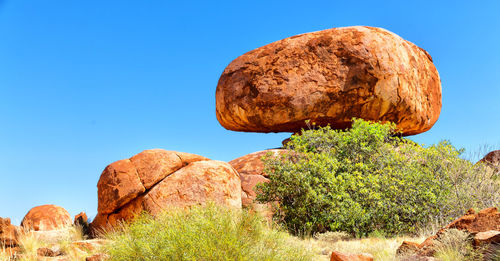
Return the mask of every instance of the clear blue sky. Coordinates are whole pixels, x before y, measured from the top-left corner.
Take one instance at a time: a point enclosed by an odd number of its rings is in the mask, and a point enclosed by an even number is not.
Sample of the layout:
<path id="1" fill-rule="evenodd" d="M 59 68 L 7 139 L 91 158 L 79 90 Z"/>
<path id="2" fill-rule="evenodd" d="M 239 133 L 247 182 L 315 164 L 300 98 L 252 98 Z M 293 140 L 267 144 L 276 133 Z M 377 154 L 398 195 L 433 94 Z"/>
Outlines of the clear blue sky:
<path id="1" fill-rule="evenodd" d="M 499 0 L 469 1 L 337 1 L 244 1 L 146 1 L 46 0 L 42 1 L 0 0 L 0 217 L 10 217 L 17 224 L 32 206 L 44 204 L 58 204 L 74 215 L 83 210 L 92 218 L 97 210 L 97 182 L 104 167 L 111 162 L 131 156 L 145 149 L 158 148 L 195 153 L 214 159 L 227 161 L 248 153 L 278 146 L 289 134 L 264 134 L 231 132 L 221 127 L 215 117 L 215 90 L 220 74 L 233 59 L 246 52 L 271 42 L 297 34 L 341 26 L 364 25 L 383 27 L 422 47 L 430 53 L 441 76 L 443 89 L 443 110 L 437 123 L 429 132 L 411 138 L 428 145 L 447 138 L 458 147 L 474 149 L 483 144 L 489 144 L 500 150 L 500 4 Z"/>

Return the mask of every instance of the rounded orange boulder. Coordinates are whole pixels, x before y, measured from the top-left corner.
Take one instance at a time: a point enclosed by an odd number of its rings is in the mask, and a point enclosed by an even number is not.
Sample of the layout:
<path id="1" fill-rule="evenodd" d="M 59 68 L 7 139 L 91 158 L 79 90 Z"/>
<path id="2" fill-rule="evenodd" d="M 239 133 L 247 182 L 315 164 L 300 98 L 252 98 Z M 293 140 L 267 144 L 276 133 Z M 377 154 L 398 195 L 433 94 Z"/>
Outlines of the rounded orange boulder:
<path id="1" fill-rule="evenodd" d="M 479 161 L 486 164 L 496 170 L 500 172 L 500 150 L 496 150 L 490 152 L 483 158 Z"/>
<path id="2" fill-rule="evenodd" d="M 144 151 L 128 159 L 117 161 L 107 166 L 101 175 L 98 184 L 98 213 L 91 225 L 93 231 L 114 227 L 121 221 L 130 221 L 136 215 L 144 211 L 154 215 L 170 207 L 178 207 L 182 208 L 212 202 L 222 205 L 241 209 L 241 184 L 238 173 L 226 162 L 210 160 L 199 155 L 158 149 Z"/>
<path id="3" fill-rule="evenodd" d="M 306 119 L 319 126 L 329 125 L 333 128 L 342 129 L 349 127 L 353 117 L 374 121 L 394 122 L 403 135 L 411 135 L 421 133 L 430 129 L 438 119 L 442 105 L 440 77 L 429 54 L 423 49 L 393 33 L 381 28 L 361 26 L 336 28 L 293 36 L 264 46 L 249 52 L 235 59 L 226 67 L 219 80 L 216 92 L 216 116 L 221 125 L 230 130 L 252 132 L 298 132 L 303 128 L 307 128 Z"/>
<path id="4" fill-rule="evenodd" d="M 32 208 L 23 219 L 21 223 L 21 227 L 27 230 L 41 231 L 45 231 L 56 230 L 66 228 L 72 225 L 72 219 L 69 213 L 63 208 L 59 206 L 53 205 L 43 205 Z"/>

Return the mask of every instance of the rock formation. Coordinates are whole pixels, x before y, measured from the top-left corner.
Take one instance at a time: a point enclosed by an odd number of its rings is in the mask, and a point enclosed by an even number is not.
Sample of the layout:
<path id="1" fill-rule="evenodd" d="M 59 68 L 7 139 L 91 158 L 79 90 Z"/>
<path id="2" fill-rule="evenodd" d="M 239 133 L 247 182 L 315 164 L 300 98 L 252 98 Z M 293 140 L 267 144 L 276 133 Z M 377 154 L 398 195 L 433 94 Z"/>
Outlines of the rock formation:
<path id="1" fill-rule="evenodd" d="M 438 119 L 441 108 L 441 85 L 439 76 L 430 56 L 425 50 L 389 31 L 379 28 L 359 26 L 336 28 L 294 36 L 272 43 L 249 52 L 232 61 L 224 71 L 219 80 L 216 92 L 216 112 L 218 121 L 227 129 L 236 131 L 259 132 L 297 132 L 306 127 L 305 120 L 310 120 L 318 125 L 330 125 L 334 128 L 345 128 L 350 126 L 353 117 L 376 121 L 387 121 L 396 123 L 399 130 L 406 136 L 428 131 Z"/>
<path id="2" fill-rule="evenodd" d="M 261 205 L 254 202 L 256 197 L 255 186 L 260 183 L 269 181 L 267 180 L 268 175 L 264 171 L 264 165 L 261 159 L 269 153 L 272 155 L 277 156 L 287 151 L 283 149 L 272 149 L 268 150 L 260 151 L 245 155 L 229 162 L 229 163 L 234 169 L 238 171 L 241 181 L 242 195 L 241 193 L 242 203 L 243 207 L 247 207 L 253 204 Z"/>
<path id="3" fill-rule="evenodd" d="M 202 156 L 186 153 L 155 149 L 143 151 L 129 159 L 117 161 L 107 166 L 103 172 L 98 182 L 98 213 L 91 225 L 93 230 L 115 226 L 119 220 L 129 220 L 142 211 L 148 212 L 154 215 L 169 207 L 186 207 L 211 201 L 232 207 L 241 208 L 241 183 L 237 172 L 227 163 L 219 161 L 210 160 Z"/>
<path id="4" fill-rule="evenodd" d="M 0 218 L 0 251 L 3 249 L 5 253 L 10 253 L 8 254 L 13 255 L 19 251 L 19 228 L 11 224 L 11 222 L 10 218 Z"/>
<path id="5" fill-rule="evenodd" d="M 55 205 L 41 205 L 43 206 L 38 206 L 31 209 L 22 220 L 21 225 L 25 230 L 42 231 L 46 231 L 62 229 L 66 228 L 72 225 L 71 215 L 63 208 Z"/>
<path id="6" fill-rule="evenodd" d="M 500 172 L 500 150 L 497 150 L 489 152 L 483 159 L 482 159 L 479 161 L 486 164 L 495 170 L 495 171 Z"/>
<path id="7" fill-rule="evenodd" d="M 486 249 L 493 245 L 497 248 L 500 243 L 500 213 L 497 208 L 489 208 L 481 210 L 477 213 L 471 209 L 463 216 L 452 222 L 440 230 L 434 235 L 426 239 L 423 243 L 419 244 L 408 242 L 404 242 L 399 248 L 397 252 L 400 254 L 411 252 L 415 253 L 418 256 L 433 256 L 435 252 L 435 243 L 444 232 L 449 229 L 456 229 L 468 232 L 473 238 L 472 242 L 474 247 L 478 247 L 480 246 Z"/>
<path id="8" fill-rule="evenodd" d="M 331 261 L 372 261 L 374 260 L 372 255 L 370 254 L 365 253 L 359 254 L 346 254 L 335 251 L 333 251 L 331 255 Z"/>

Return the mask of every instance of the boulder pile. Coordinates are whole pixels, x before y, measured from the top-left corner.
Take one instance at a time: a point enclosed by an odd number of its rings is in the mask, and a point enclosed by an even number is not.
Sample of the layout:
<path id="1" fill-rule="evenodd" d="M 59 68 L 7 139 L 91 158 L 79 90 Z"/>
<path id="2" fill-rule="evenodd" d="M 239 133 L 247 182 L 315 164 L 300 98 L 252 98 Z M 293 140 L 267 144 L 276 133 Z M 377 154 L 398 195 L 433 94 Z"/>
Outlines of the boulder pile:
<path id="1" fill-rule="evenodd" d="M 257 132 L 298 132 L 306 126 L 304 121 L 309 120 L 318 125 L 330 125 L 334 128 L 348 128 L 353 117 L 370 120 L 394 122 L 404 135 L 411 135 L 427 131 L 438 119 L 441 108 L 441 85 L 439 76 L 430 56 L 426 51 L 386 30 L 372 27 L 356 26 L 355 27 L 337 28 L 294 36 L 267 45 L 242 55 L 229 64 L 222 74 L 216 89 L 216 116 L 221 125 L 230 130 Z M 129 220 L 142 210 L 154 215 L 169 207 L 186 207 L 211 201 L 236 208 L 247 207 L 263 212 L 270 217 L 269 206 L 256 203 L 256 184 L 268 181 L 261 158 L 268 153 L 276 156 L 287 152 L 282 149 L 265 150 L 249 154 L 233 160 L 228 163 L 212 160 L 193 154 L 155 149 L 142 152 L 128 159 L 116 161 L 105 168 L 98 182 L 98 213 L 91 225 L 91 231 L 115 226 L 120 220 Z"/>
<path id="2" fill-rule="evenodd" d="M 145 211 L 154 215 L 170 207 L 187 207 L 211 201 L 224 205 L 236 208 L 241 208 L 241 182 L 238 173 L 226 162 L 211 160 L 201 156 L 187 153 L 156 149 L 144 151 L 128 159 L 120 160 L 108 165 L 103 172 L 98 182 L 98 214 L 90 225 L 93 231 L 116 226 L 119 221 L 132 219 L 138 213 Z"/>

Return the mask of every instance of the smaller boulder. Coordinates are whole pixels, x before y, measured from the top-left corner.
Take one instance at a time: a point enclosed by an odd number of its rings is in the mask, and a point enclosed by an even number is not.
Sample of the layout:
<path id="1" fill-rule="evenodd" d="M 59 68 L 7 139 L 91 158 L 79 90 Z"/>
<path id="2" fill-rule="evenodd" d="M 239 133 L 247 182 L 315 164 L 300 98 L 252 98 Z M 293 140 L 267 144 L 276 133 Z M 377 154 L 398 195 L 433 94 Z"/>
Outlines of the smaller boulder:
<path id="1" fill-rule="evenodd" d="M 372 261 L 374 260 L 372 255 L 370 254 L 363 253 L 359 254 L 346 254 L 335 251 L 333 251 L 331 255 L 331 257 L 330 261 Z"/>
<path id="2" fill-rule="evenodd" d="M 0 218 L 0 249 L 8 247 L 14 247 L 18 246 L 18 228 L 15 226 L 11 224 L 10 218 Z"/>
<path id="3" fill-rule="evenodd" d="M 496 151 L 489 152 L 484 158 L 479 161 L 482 162 L 493 168 L 496 171 L 500 172 L 500 150 L 494 150 Z"/>
<path id="4" fill-rule="evenodd" d="M 90 236 L 90 229 L 87 216 L 85 212 L 82 212 L 80 213 L 74 217 L 74 220 L 73 224 L 78 227 L 80 227 L 84 236 Z"/>
<path id="5" fill-rule="evenodd" d="M 396 252 L 398 256 L 406 256 L 410 254 L 413 254 L 419 251 L 419 246 L 420 244 L 412 242 L 407 241 L 403 241 L 401 246 L 398 248 Z"/>
<path id="6" fill-rule="evenodd" d="M 74 225 L 78 225 L 87 224 L 88 222 L 88 218 L 85 212 L 81 212 L 75 216 L 74 219 Z"/>
<path id="7" fill-rule="evenodd" d="M 91 235 L 96 237 L 103 231 L 114 227 L 123 221 L 131 221 L 138 213 L 145 212 L 155 215 L 169 208 L 186 208 L 211 202 L 230 207 L 241 208 L 241 183 L 238 173 L 226 162 L 210 160 L 201 156 L 187 153 L 155 149 L 144 151 L 130 158 L 112 163 L 105 168 L 98 182 L 98 213 L 90 225 Z"/>
<path id="8" fill-rule="evenodd" d="M 256 186 L 261 183 L 268 182 L 268 175 L 264 170 L 265 166 L 261 158 L 269 154 L 273 156 L 278 156 L 283 154 L 289 150 L 283 149 L 269 149 L 248 154 L 228 162 L 239 174 L 241 182 L 241 192 L 242 206 L 253 210 L 265 217 L 271 219 L 273 214 L 271 210 L 271 206 L 268 204 L 261 204 L 256 201 L 257 194 L 256 191 Z"/>
<path id="9" fill-rule="evenodd" d="M 42 247 L 37 249 L 37 256 L 42 257 L 54 257 L 62 255 L 61 251 L 57 250 L 54 250 L 50 248 L 44 247 Z"/>
<path id="10" fill-rule="evenodd" d="M 284 149 L 269 149 L 248 154 L 228 162 L 239 174 L 241 180 L 242 190 L 242 202 L 244 207 L 251 205 L 254 201 L 256 197 L 255 186 L 260 183 L 269 181 L 267 180 L 268 174 L 263 171 L 265 167 L 262 158 L 268 154 L 275 156 L 281 155 L 288 151 Z"/>
<path id="11" fill-rule="evenodd" d="M 495 230 L 491 230 L 489 231 L 481 232 L 477 233 L 474 237 L 474 245 L 476 246 L 480 246 L 486 244 L 500 244 L 500 231 Z"/>
<path id="12" fill-rule="evenodd" d="M 71 226 L 72 222 L 70 214 L 63 208 L 55 205 L 43 205 L 32 208 L 26 215 L 23 219 L 20 226 L 26 230 L 42 231 L 46 231 L 62 229 Z"/>
<path id="13" fill-rule="evenodd" d="M 71 243 L 71 245 L 85 252 L 94 252 L 99 250 L 105 245 L 109 243 L 109 241 L 104 239 L 90 239 L 92 240 L 87 240 L 75 241 Z"/>

